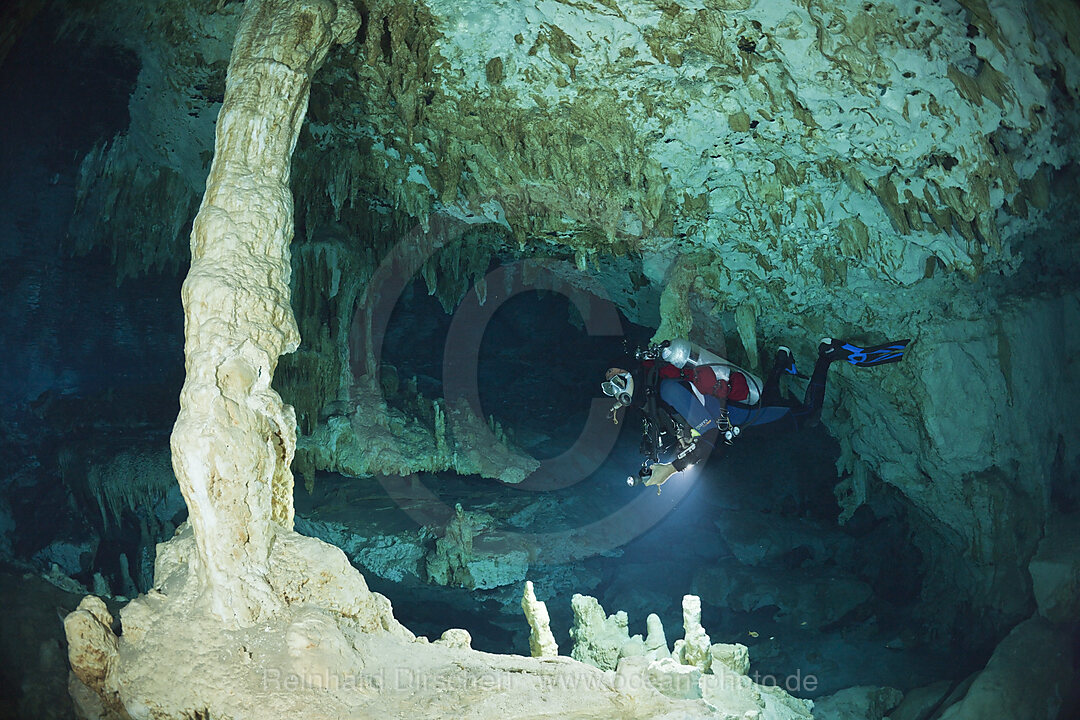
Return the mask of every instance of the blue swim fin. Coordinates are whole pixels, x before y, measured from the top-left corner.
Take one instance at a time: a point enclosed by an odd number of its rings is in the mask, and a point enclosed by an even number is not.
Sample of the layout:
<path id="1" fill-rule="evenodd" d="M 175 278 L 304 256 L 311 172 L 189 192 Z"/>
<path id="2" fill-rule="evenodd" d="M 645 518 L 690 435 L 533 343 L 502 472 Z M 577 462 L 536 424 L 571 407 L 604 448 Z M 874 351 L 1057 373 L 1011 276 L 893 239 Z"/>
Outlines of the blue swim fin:
<path id="1" fill-rule="evenodd" d="M 842 360 L 859 367 L 869 367 L 898 362 L 902 360 L 911 339 L 899 340 L 872 346 L 862 347 L 849 342 L 833 341 L 829 344 L 822 346 L 821 351 L 835 360 Z"/>

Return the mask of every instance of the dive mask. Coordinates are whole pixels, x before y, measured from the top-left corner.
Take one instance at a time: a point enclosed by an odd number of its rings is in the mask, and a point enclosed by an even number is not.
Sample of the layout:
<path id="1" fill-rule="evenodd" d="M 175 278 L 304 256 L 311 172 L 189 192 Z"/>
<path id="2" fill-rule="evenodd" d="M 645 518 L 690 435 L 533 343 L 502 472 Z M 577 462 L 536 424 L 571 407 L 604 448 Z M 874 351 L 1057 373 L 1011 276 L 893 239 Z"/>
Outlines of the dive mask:
<path id="1" fill-rule="evenodd" d="M 601 388 L 605 395 L 616 399 L 620 406 L 627 406 L 631 404 L 634 389 L 632 375 L 628 372 L 624 371 L 613 375 L 601 384 Z"/>

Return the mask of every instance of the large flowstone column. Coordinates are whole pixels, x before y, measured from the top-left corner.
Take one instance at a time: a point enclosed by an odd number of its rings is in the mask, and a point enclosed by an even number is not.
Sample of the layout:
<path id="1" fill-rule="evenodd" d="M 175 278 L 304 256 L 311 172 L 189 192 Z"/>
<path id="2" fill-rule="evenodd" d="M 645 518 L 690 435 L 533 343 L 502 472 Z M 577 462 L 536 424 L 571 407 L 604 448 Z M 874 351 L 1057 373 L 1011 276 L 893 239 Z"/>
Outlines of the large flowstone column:
<path id="1" fill-rule="evenodd" d="M 291 462 L 296 442 L 295 414 L 270 386 L 279 355 L 295 350 L 300 339 L 290 303 L 290 244 L 293 234 L 293 202 L 289 181 L 291 156 L 306 113 L 312 77 L 333 44 L 352 40 L 360 21 L 351 2 L 328 0 L 248 0 L 229 64 L 224 101 L 217 123 L 214 159 L 191 237 L 191 267 L 184 284 L 186 379 L 180 397 L 181 409 L 171 437 L 173 466 L 189 511 L 197 545 L 197 568 L 204 595 L 215 615 L 244 625 L 274 611 L 280 603 L 265 580 L 269 553 L 277 527 L 292 529 L 293 514 Z"/>

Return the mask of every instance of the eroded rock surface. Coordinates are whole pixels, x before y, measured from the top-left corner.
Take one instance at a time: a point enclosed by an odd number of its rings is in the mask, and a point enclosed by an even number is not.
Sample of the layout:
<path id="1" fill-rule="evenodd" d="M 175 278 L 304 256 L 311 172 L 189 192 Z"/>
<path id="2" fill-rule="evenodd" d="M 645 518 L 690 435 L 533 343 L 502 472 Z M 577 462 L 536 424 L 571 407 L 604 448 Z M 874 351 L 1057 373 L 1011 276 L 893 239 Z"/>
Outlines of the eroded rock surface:
<path id="1" fill-rule="evenodd" d="M 1039 550 L 1032 560 L 1029 568 L 1040 615 L 1050 621 L 1061 624 L 1075 623 L 1080 617 L 1080 524 L 1074 515 L 1054 515 L 1047 526 L 1047 530 L 1039 545 Z"/>
<path id="2" fill-rule="evenodd" d="M 916 539 L 937 581 L 926 588 L 928 601 L 956 590 L 981 609 L 970 617 L 1024 618 L 1031 591 L 1023 577 L 1046 513 L 1047 465 L 1054 456 L 1073 464 L 1080 440 L 1061 398 L 1078 391 L 1076 256 L 1053 238 L 1073 236 L 1080 66 L 1076 51 L 1080 14 L 1070 3 L 899 0 L 885 3 L 745 0 L 717 3 L 470 2 L 372 2 L 354 42 L 332 53 L 312 86 L 308 129 L 297 138 L 293 183 L 304 236 L 297 247 L 296 298 L 305 344 L 284 362 L 307 436 L 328 404 L 348 399 L 350 322 L 356 298 L 395 242 L 450 222 L 472 229 L 420 264 L 428 287 L 451 307 L 497 254 L 553 255 L 574 284 L 606 292 L 628 316 L 673 334 L 696 332 L 712 348 L 737 337 L 751 368 L 780 341 L 807 358 L 821 335 L 917 339 L 903 364 L 869 374 L 846 367 L 835 372 L 824 421 L 841 441 L 845 520 L 884 483 L 897 487 L 922 517 Z M 201 194 L 239 4 L 158 0 L 107 24 L 107 32 L 136 51 L 143 63 L 127 132 L 84 160 L 74 237 L 80 247 L 111 246 L 122 275 L 179 262 L 183 225 Z M 355 414 L 304 445 L 305 472 L 318 467 L 372 473 L 380 463 L 355 457 Z M 386 437 L 386 468 L 410 456 L 401 435 L 375 428 L 369 402 L 359 431 Z M 482 460 L 452 466 L 500 476 Z M 112 237 L 119 222 L 138 243 Z M 951 612 L 928 617 L 949 628 Z"/>
<path id="3" fill-rule="evenodd" d="M 273 548 L 271 586 L 284 600 L 279 613 L 252 627 L 227 629 L 206 610 L 192 565 L 198 561 L 192 527 L 184 526 L 176 538 L 161 546 L 154 591 L 126 605 L 121 615 L 122 633 L 117 637 L 101 602 L 90 597 L 66 621 L 81 701 L 100 717 L 190 717 L 198 714 L 266 717 L 279 712 L 298 717 L 378 717 L 416 715 L 420 707 L 424 717 L 523 718 L 555 713 L 558 717 L 589 718 L 614 714 L 626 718 L 684 717 L 717 719 L 753 713 L 764 720 L 792 720 L 809 717 L 807 705 L 773 689 L 756 686 L 747 679 L 710 682 L 704 692 L 696 687 L 701 671 L 694 667 L 694 685 L 681 684 L 679 666 L 654 668 L 632 663 L 607 672 L 565 657 L 524 658 L 472 651 L 466 631 L 449 630 L 435 644 L 414 636 L 394 619 L 387 599 L 368 590 L 362 576 L 350 567 L 341 551 L 320 541 L 280 530 Z M 184 661 L 163 672 L 160 663 L 179 647 L 185 648 Z M 94 697 L 113 703 L 104 715 L 94 708 Z"/>
<path id="4" fill-rule="evenodd" d="M 985 669 L 977 674 L 961 700 L 950 706 L 941 714 L 942 720 L 971 720 L 999 713 L 1019 720 L 1056 717 L 1063 701 L 1070 693 L 1073 673 L 1071 648 L 1067 635 L 1041 617 L 1036 616 L 1019 624 L 996 648 Z"/>

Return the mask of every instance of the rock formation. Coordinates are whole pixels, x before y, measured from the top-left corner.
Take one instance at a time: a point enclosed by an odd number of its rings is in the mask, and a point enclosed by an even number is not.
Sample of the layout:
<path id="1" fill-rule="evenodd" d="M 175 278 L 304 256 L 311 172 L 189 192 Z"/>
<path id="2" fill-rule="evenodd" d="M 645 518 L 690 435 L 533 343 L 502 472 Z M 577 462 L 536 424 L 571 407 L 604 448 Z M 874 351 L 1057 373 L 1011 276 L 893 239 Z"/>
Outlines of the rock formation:
<path id="1" fill-rule="evenodd" d="M 521 606 L 530 627 L 530 649 L 532 657 L 553 657 L 558 655 L 558 646 L 550 628 L 550 620 L 545 603 L 536 598 L 531 581 L 526 581 Z"/>
<path id="2" fill-rule="evenodd" d="M 341 552 L 293 532 L 293 460 L 307 479 L 328 468 L 358 477 L 438 468 L 518 483 L 535 468 L 472 409 L 377 372 L 372 325 L 371 281 L 400 245 L 444 307 L 454 307 L 473 286 L 479 303 L 495 292 L 483 277 L 493 258 L 551 257 L 565 281 L 612 298 L 624 315 L 668 335 L 685 333 L 754 367 L 781 341 L 809 358 L 820 335 L 916 338 L 903 364 L 872 376 L 838 366 L 823 421 L 840 443 L 836 496 L 845 522 L 886 494 L 902 499 L 925 564 L 923 615 L 935 635 L 1009 636 L 945 717 L 1051 712 L 1070 672 L 1059 623 L 1076 622 L 1077 538 L 1051 504 L 1073 498 L 1080 437 L 1069 399 L 1080 390 L 1075 198 L 1080 154 L 1080 13 L 1074 4 L 1029 0 L 856 1 L 562 2 L 255 0 L 152 0 L 104 22 L 95 2 L 73 9 L 66 32 L 111 33 L 141 60 L 127 129 L 82 158 L 69 251 L 106 250 L 121 279 L 185 263 L 185 227 L 196 210 L 184 298 L 187 375 L 171 455 L 191 521 L 159 549 L 152 590 L 121 612 L 122 635 L 101 603 L 89 600 L 67 619 L 74 696 L 84 715 L 104 717 L 412 713 L 419 702 L 432 714 L 564 715 L 806 717 L 797 700 L 752 686 L 740 646 L 711 644 L 692 600 L 684 608 L 685 636 L 670 653 L 658 617 L 645 638 L 630 637 L 626 619 L 582 598 L 575 650 L 604 671 L 564 658 L 495 657 L 473 652 L 461 631 L 427 644 L 402 627 Z M 469 588 L 503 587 L 524 579 L 529 553 L 479 533 L 463 510 L 422 562 L 430 578 Z M 858 580 L 844 586 L 849 606 L 800 595 L 770 601 L 768 582 L 705 573 L 701 595 L 750 610 L 775 604 L 826 626 L 870 596 Z M 114 480 L 140 465 L 130 453 L 94 466 L 103 523 L 162 491 L 148 473 L 126 486 Z M 56 583 L 70 582 L 83 551 L 57 543 L 42 555 Z M 42 3 L 30 2 L 0 34 L 0 59 Z M 739 561 L 752 565 L 770 556 L 730 534 Z M 1036 657 L 1048 671 L 1034 678 L 1016 656 Z M 405 543 L 401 563 L 420 564 L 418 544 Z M 630 693 L 619 683 L 645 679 L 647 690 Z"/>
<path id="3" fill-rule="evenodd" d="M 484 513 L 464 511 L 459 503 L 455 509 L 455 513 L 426 559 L 427 575 L 430 581 L 438 584 L 464 587 L 471 590 L 493 588 L 513 584 L 524 578 L 529 566 L 527 548 L 517 542 L 500 538 L 497 534 L 482 534 L 492 523 L 494 519 Z"/>
<path id="4" fill-rule="evenodd" d="M 153 590 L 123 608 L 120 636 L 100 599 L 88 598 L 66 620 L 74 699 L 82 716 L 107 718 L 240 716 L 369 717 L 422 712 L 433 717 L 521 717 L 554 713 L 563 717 L 595 717 L 597 713 L 646 718 L 671 713 L 696 717 L 730 716 L 727 705 L 752 707 L 756 717 L 806 717 L 802 711 L 772 709 L 745 687 L 729 688 L 707 700 L 672 698 L 641 681 L 621 689 L 618 677 L 569 660 L 501 657 L 471 652 L 467 632 L 450 630 L 430 646 L 397 623 L 385 598 L 372 592 L 339 549 L 293 532 L 291 461 L 295 443 L 295 415 L 269 386 L 280 353 L 296 348 L 298 338 L 289 301 L 288 243 L 291 232 L 291 195 L 287 187 L 289 160 L 304 113 L 310 79 L 333 42 L 351 39 L 359 24 L 350 4 L 316 0 L 297 4 L 280 0 L 252 0 L 246 4 L 229 70 L 215 156 L 205 198 L 192 233 L 192 267 L 185 285 L 187 376 L 172 442 L 174 464 L 191 519 L 158 549 Z"/>
<path id="5" fill-rule="evenodd" d="M 1080 527 L 1075 516 L 1054 515 L 1047 524 L 1046 532 L 1039 545 L 1039 550 L 1033 558 L 1029 567 L 1035 597 L 1040 615 L 1051 622 L 1066 625 L 1080 617 Z"/>
<path id="6" fill-rule="evenodd" d="M 704 672 L 710 670 L 712 657 L 710 651 L 711 641 L 701 624 L 701 599 L 691 594 L 683 597 L 684 638 L 675 642 L 673 655 L 681 664 L 689 666 L 696 666 Z"/>
<path id="7" fill-rule="evenodd" d="M 349 396 L 351 309 L 396 239 L 459 223 L 443 251 L 420 259 L 421 275 L 449 307 L 498 255 L 547 253 L 569 262 L 565 276 L 583 287 L 603 288 L 628 317 L 670 333 L 692 333 L 713 348 L 731 338 L 731 354 L 753 366 L 781 341 L 806 358 L 820 335 L 917 338 L 903 366 L 871 378 L 840 369 L 823 420 L 841 443 L 839 497 L 845 519 L 887 487 L 898 489 L 919 518 L 915 540 L 931 570 L 927 605 L 959 589 L 962 602 L 927 614 L 944 631 L 955 619 L 980 625 L 1022 618 L 1031 595 L 1023 577 L 1047 509 L 1051 458 L 1074 462 L 1079 440 L 1068 409 L 1044 399 L 1070 396 L 1080 384 L 1071 356 L 1076 346 L 1075 254 L 1051 238 L 1072 234 L 1080 88 L 1076 8 L 1067 3 L 958 1 L 886 3 L 742 0 L 709 5 L 568 3 L 494 5 L 489 2 L 369 2 L 355 41 L 332 53 L 313 85 L 307 129 L 299 135 L 292 171 L 299 227 L 292 279 L 305 344 L 283 359 L 277 382 L 301 414 L 301 469 L 311 478 L 317 468 L 366 474 L 379 468 L 372 456 L 356 458 L 368 432 L 384 437 L 388 461 L 411 456 L 398 422 L 377 430 L 378 400 Z M 73 235 L 79 247 L 110 246 L 123 276 L 182 261 L 181 231 L 201 192 L 238 4 L 158 0 L 119 20 L 116 33 L 144 58 L 127 132 L 84 159 Z M 117 225 L 132 229 L 136 244 L 108 232 Z M 327 415 L 327 406 L 341 401 L 349 412 Z M 286 331 L 280 349 L 296 345 Z M 962 383 L 965 403 L 952 401 Z M 433 420 L 424 433 L 437 442 Z"/>
<path id="8" fill-rule="evenodd" d="M 948 707 L 941 715 L 942 720 L 972 720 L 996 713 L 1020 719 L 1056 717 L 1070 689 L 1073 658 L 1067 637 L 1057 628 L 1038 616 L 1018 625 L 998 646 L 986 667 L 976 675 L 965 695 L 959 702 Z"/>
<path id="9" fill-rule="evenodd" d="M 860 687 L 852 687 L 816 701 L 814 709 L 815 718 L 822 720 L 881 720 L 901 702 L 904 694 L 894 688 Z"/>
<path id="10" fill-rule="evenodd" d="M 321 65 L 332 43 L 352 40 L 360 21 L 350 6 L 314 2 L 292 8 L 286 3 L 260 3 L 244 15 L 230 63 L 224 103 L 218 119 L 215 152 L 204 199 L 192 229 L 192 264 L 184 285 L 187 374 L 172 440 L 174 468 L 187 504 L 199 551 L 196 566 L 215 614 L 244 626 L 274 613 L 283 600 L 268 586 L 270 552 L 278 530 L 292 531 L 293 516 L 291 464 L 295 449 L 295 415 L 270 386 L 279 355 L 297 348 L 299 337 L 289 298 L 289 244 L 292 238 L 292 196 L 289 187 L 290 158 L 305 115 L 312 73 Z"/>
<path id="11" fill-rule="evenodd" d="M 644 642 L 640 635 L 630 636 L 628 630 L 628 617 L 626 611 L 619 611 L 608 617 L 599 602 L 593 597 L 575 594 L 572 600 L 574 624 L 570 631 L 570 636 L 573 641 L 572 658 L 597 667 L 603 670 L 615 670 L 621 658 L 642 655 L 645 650 Z"/>
<path id="12" fill-rule="evenodd" d="M 684 637 L 676 641 L 673 654 L 668 652 L 663 628 L 656 613 L 647 617 L 648 636 L 644 642 L 639 634 L 631 637 L 628 631 L 628 616 L 623 610 L 607 617 L 597 599 L 576 594 L 572 600 L 574 625 L 570 632 L 574 645 L 570 657 L 600 668 L 628 674 L 634 668 L 643 673 L 653 687 L 666 696 L 679 699 L 704 699 L 708 705 L 713 694 L 722 688 L 739 687 L 752 690 L 763 709 L 768 703 L 761 702 L 761 692 L 768 691 L 775 700 L 800 717 L 808 716 L 811 703 L 792 697 L 774 683 L 757 686 L 746 677 L 750 667 L 749 651 L 741 644 L 712 644 L 700 621 L 701 605 L 699 597 L 688 595 L 683 597 Z M 532 625 L 529 610 L 523 602 L 527 617 Z"/>

